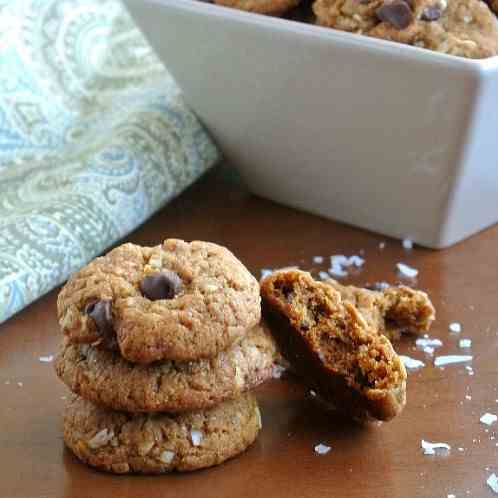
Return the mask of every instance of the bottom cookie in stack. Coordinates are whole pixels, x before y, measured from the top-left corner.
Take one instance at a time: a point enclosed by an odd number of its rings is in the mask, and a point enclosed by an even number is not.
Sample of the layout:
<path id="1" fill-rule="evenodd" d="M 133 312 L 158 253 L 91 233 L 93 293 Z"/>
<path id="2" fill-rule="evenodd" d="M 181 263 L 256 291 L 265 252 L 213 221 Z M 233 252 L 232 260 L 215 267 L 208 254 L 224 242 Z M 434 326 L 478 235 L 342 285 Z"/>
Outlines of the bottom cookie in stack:
<path id="1" fill-rule="evenodd" d="M 128 473 L 157 474 L 178 471 L 190 471 L 219 464 L 241 453 L 254 442 L 261 428 L 261 418 L 256 399 L 249 392 L 236 399 L 223 402 L 211 409 L 173 415 L 164 413 L 144 414 L 134 414 L 106 409 L 75 395 L 71 396 L 67 403 L 64 416 L 64 439 L 66 444 L 80 460 L 98 469 L 119 474 Z"/>

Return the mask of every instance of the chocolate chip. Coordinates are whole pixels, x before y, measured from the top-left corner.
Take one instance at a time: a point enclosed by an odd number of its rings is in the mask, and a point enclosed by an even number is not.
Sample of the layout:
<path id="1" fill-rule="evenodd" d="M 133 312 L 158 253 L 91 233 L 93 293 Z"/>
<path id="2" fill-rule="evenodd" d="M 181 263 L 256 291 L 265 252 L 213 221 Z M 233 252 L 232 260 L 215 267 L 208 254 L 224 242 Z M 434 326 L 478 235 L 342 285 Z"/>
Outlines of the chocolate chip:
<path id="1" fill-rule="evenodd" d="M 427 21 L 434 21 L 438 20 L 441 16 L 442 14 L 441 10 L 437 7 L 431 6 L 433 7 L 428 7 L 423 10 L 421 17 L 422 20 Z"/>
<path id="2" fill-rule="evenodd" d="M 162 271 L 162 272 L 145 277 L 140 284 L 140 288 L 144 296 L 153 301 L 163 299 L 172 299 L 182 290 L 182 281 L 176 273 L 169 271 Z"/>
<path id="3" fill-rule="evenodd" d="M 85 307 L 84 312 L 93 319 L 99 333 L 106 339 L 115 336 L 113 327 L 112 306 L 112 300 L 92 300 Z"/>
<path id="4" fill-rule="evenodd" d="M 403 0 L 395 0 L 389 3 L 386 3 L 378 9 L 377 8 L 376 14 L 380 21 L 387 23 L 398 29 L 404 29 L 410 25 L 413 20 L 413 14 L 408 3 Z"/>

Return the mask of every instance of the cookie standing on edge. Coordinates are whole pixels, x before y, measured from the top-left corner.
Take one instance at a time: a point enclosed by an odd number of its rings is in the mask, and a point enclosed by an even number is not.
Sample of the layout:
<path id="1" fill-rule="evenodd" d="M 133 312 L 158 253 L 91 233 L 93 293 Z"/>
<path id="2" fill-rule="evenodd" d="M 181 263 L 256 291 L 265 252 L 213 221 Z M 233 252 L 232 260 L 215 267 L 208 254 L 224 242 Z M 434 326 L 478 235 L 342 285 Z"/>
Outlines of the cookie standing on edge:
<path id="1" fill-rule="evenodd" d="M 132 412 L 182 412 L 209 408 L 227 399 L 234 398 L 244 392 L 254 388 L 271 377 L 276 351 L 273 339 L 262 325 L 257 325 L 240 342 L 213 358 L 187 362 L 163 361 L 148 365 L 136 365 L 125 360 L 116 352 L 95 348 L 89 345 L 65 344 L 55 361 L 55 367 L 58 375 L 73 392 L 93 402 L 111 409 Z"/>
<path id="2" fill-rule="evenodd" d="M 332 279 L 323 281 L 341 294 L 342 301 L 347 302 L 355 306 L 366 321 L 369 326 L 388 337 L 391 341 L 399 338 L 401 332 L 409 332 L 415 334 L 420 334 L 429 330 L 435 318 L 435 309 L 428 296 L 425 292 L 404 286 L 394 286 L 378 291 L 352 286 L 345 286 Z"/>
<path id="3" fill-rule="evenodd" d="M 212 243 L 196 241 L 189 243 L 171 238 L 158 247 L 143 247 L 128 243 L 114 249 L 104 256 L 97 258 L 70 278 L 58 296 L 58 318 L 63 332 L 70 342 L 97 344 L 110 350 L 119 350 L 122 356 L 130 361 L 145 364 L 164 359 L 185 361 L 213 357 L 239 340 L 261 320 L 259 283 L 228 249 Z"/>
<path id="4" fill-rule="evenodd" d="M 252 394 L 245 394 L 241 398 L 223 403 L 207 411 L 191 412 L 176 416 L 167 414 L 135 415 L 103 409 L 76 396 L 72 396 L 67 403 L 64 416 L 64 442 L 79 459 L 91 466 L 109 472 L 120 474 L 128 473 L 157 474 L 178 471 L 191 471 L 219 464 L 245 451 L 255 440 L 261 428 L 261 418 L 256 400 Z"/>
<path id="5" fill-rule="evenodd" d="M 429 49 L 435 51 L 470 58 L 484 58 L 498 55 L 498 29 L 496 18 L 483 0 L 316 0 L 312 6 L 317 17 L 318 23 L 325 26 Z"/>
<path id="6" fill-rule="evenodd" d="M 350 303 L 342 302 L 340 293 L 325 283 L 315 281 L 309 273 L 296 270 L 276 272 L 261 280 L 261 290 L 263 301 L 263 313 L 276 339 L 281 352 L 312 389 L 316 390 L 322 399 L 354 418 L 364 419 L 372 417 L 384 421 L 390 420 L 401 412 L 406 402 L 406 370 L 388 339 L 369 326 L 355 307 Z"/>

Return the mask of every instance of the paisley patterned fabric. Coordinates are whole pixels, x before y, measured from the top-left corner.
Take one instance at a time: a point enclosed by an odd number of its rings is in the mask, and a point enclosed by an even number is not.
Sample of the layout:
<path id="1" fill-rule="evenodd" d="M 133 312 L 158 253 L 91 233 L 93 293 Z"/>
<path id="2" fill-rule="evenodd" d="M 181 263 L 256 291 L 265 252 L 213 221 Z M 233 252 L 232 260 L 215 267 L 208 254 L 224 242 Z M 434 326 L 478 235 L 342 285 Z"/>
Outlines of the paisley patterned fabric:
<path id="1" fill-rule="evenodd" d="M 193 114 L 187 109 L 173 80 L 161 65 L 118 1 L 112 0 L 0 0 L 0 323 L 65 279 L 70 274 L 128 233 L 190 184 L 218 159 L 218 152 Z"/>

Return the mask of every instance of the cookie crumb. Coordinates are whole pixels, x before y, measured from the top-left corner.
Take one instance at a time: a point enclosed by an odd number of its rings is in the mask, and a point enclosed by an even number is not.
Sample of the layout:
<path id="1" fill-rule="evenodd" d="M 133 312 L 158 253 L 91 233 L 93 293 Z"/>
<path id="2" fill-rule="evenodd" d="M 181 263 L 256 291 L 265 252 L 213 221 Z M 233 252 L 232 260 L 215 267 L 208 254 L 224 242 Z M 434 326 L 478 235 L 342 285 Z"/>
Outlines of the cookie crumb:
<path id="1" fill-rule="evenodd" d="M 422 439 L 421 442 L 421 447 L 424 451 L 423 452 L 424 455 L 434 455 L 436 454 L 435 450 L 437 449 L 441 449 L 445 450 L 450 451 L 451 447 L 446 443 L 433 443 L 426 441 Z"/>
<path id="2" fill-rule="evenodd" d="M 459 343 L 459 347 L 462 348 L 470 348 L 472 344 L 472 341 L 469 339 L 460 339 Z"/>
<path id="3" fill-rule="evenodd" d="M 201 443 L 203 438 L 203 434 L 202 431 L 193 429 L 191 431 L 191 440 L 193 445 L 195 446 L 199 446 Z"/>
<path id="4" fill-rule="evenodd" d="M 425 365 L 422 361 L 403 355 L 399 356 L 405 367 L 409 369 L 417 369 L 425 366 Z"/>
<path id="5" fill-rule="evenodd" d="M 378 245 L 379 250 L 384 250 L 386 246 L 386 242 L 380 242 Z"/>
<path id="6" fill-rule="evenodd" d="M 454 322 L 449 324 L 449 330 L 452 332 L 456 333 L 460 333 L 462 329 L 462 328 L 461 324 L 457 322 Z"/>
<path id="7" fill-rule="evenodd" d="M 261 413 L 259 409 L 260 408 L 256 406 L 256 410 L 257 424 L 259 429 L 261 430 L 262 428 L 262 420 Z"/>
<path id="8" fill-rule="evenodd" d="M 41 356 L 39 357 L 39 361 L 43 363 L 51 363 L 53 361 L 54 357 L 54 355 L 49 355 L 47 356 Z"/>
<path id="9" fill-rule="evenodd" d="M 465 395 L 466 400 L 470 400 L 469 401 L 473 398 L 469 395 Z"/>
<path id="10" fill-rule="evenodd" d="M 486 425 L 490 426 L 495 423 L 498 419 L 497 415 L 489 413 L 484 413 L 480 418 L 480 422 Z"/>
<path id="11" fill-rule="evenodd" d="M 415 278 L 418 274 L 418 270 L 403 263 L 397 263 L 396 266 L 397 270 L 401 277 L 405 277 L 406 278 L 411 279 Z"/>
<path id="12" fill-rule="evenodd" d="M 324 455 L 330 452 L 331 448 L 330 446 L 321 443 L 317 445 L 314 448 L 315 453 L 319 454 L 320 455 Z"/>
<path id="13" fill-rule="evenodd" d="M 17 382 L 17 384 L 19 387 L 23 387 L 23 382 Z"/>
<path id="14" fill-rule="evenodd" d="M 104 446 L 108 444 L 114 436 L 114 432 L 105 428 L 93 436 L 86 444 L 92 449 L 97 449 Z"/>
<path id="15" fill-rule="evenodd" d="M 162 462 L 166 464 L 170 464 L 172 462 L 175 457 L 175 452 L 169 450 L 165 450 L 160 454 L 159 459 Z"/>
<path id="16" fill-rule="evenodd" d="M 472 361 L 473 357 L 468 355 L 449 355 L 445 356 L 439 356 L 435 358 L 434 363 L 435 366 L 441 366 L 445 365 L 465 362 L 470 361 Z"/>
<path id="17" fill-rule="evenodd" d="M 497 476 L 493 473 L 488 478 L 486 482 L 488 486 L 492 489 L 494 493 L 498 494 L 498 480 Z"/>

